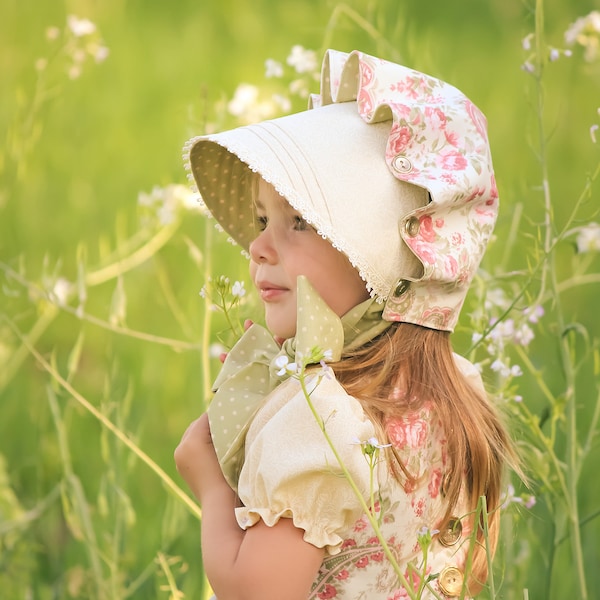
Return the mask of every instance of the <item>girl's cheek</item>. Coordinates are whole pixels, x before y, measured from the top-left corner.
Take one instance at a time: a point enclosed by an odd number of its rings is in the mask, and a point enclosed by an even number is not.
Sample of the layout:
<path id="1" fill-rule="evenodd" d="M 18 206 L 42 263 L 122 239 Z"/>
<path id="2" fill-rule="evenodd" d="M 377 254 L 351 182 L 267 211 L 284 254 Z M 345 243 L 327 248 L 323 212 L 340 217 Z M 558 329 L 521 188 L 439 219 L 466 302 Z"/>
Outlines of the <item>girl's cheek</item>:
<path id="1" fill-rule="evenodd" d="M 253 283 L 255 282 L 255 278 L 258 266 L 257 263 L 250 259 L 249 264 L 249 273 Z"/>

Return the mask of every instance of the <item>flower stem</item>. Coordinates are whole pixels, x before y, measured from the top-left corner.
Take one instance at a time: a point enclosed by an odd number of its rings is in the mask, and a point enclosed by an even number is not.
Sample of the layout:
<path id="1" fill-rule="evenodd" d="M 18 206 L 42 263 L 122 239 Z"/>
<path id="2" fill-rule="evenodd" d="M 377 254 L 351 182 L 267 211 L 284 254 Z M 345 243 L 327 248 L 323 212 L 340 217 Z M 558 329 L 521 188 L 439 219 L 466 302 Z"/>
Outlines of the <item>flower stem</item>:
<path id="1" fill-rule="evenodd" d="M 304 364 L 298 378 L 304 395 L 310 409 L 337 461 L 346 479 L 354 492 L 364 511 L 364 512 L 381 544 L 384 552 L 399 579 L 401 584 L 408 594 L 411 600 L 419 600 L 421 593 L 416 594 L 404 575 L 401 571 L 396 559 L 382 533 L 376 518 L 369 508 L 361 492 L 326 430 L 325 423 L 317 411 L 310 397 L 310 393 L 306 386 L 305 367 Z"/>
<path id="2" fill-rule="evenodd" d="M 8 323 L 30 353 L 48 374 L 88 412 L 116 437 L 157 475 L 176 497 L 184 503 L 193 515 L 200 519 L 201 511 L 198 506 L 155 461 L 140 448 L 120 429 L 76 390 L 60 374 L 31 344 L 29 340 L 21 333 L 13 323 Z"/>

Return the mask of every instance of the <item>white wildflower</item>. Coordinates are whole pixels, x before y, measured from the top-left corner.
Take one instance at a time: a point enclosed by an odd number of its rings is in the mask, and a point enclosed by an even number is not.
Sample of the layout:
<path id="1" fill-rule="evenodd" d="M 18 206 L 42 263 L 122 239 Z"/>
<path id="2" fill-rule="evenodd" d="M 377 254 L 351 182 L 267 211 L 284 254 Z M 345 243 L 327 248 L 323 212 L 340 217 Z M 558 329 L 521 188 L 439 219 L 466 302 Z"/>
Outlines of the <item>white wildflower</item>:
<path id="1" fill-rule="evenodd" d="M 532 508 L 536 503 L 536 498 L 532 495 L 516 496 L 515 489 L 513 485 L 509 483 L 507 490 L 502 494 L 501 501 L 501 507 L 504 508 L 508 507 L 511 504 L 520 504 L 524 506 L 528 509 Z"/>
<path id="2" fill-rule="evenodd" d="M 333 352 L 331 349 L 327 349 L 323 351 L 323 357 L 322 357 L 324 361 L 332 361 L 333 359 Z"/>
<path id="3" fill-rule="evenodd" d="M 81 73 L 81 67 L 78 65 L 74 64 L 69 68 L 67 72 L 69 79 L 74 80 L 80 77 Z"/>
<path id="4" fill-rule="evenodd" d="M 297 79 L 290 82 L 289 86 L 290 94 L 298 96 L 302 98 L 308 97 L 309 93 L 309 88 L 307 82 L 302 79 Z"/>
<path id="5" fill-rule="evenodd" d="M 49 41 L 53 41 L 57 39 L 60 35 L 61 32 L 59 28 L 55 26 L 51 26 L 46 29 L 46 37 Z"/>
<path id="6" fill-rule="evenodd" d="M 594 144 L 597 142 L 596 137 L 596 131 L 598 130 L 599 126 L 598 124 L 593 124 L 590 128 L 590 136 Z"/>
<path id="7" fill-rule="evenodd" d="M 278 376 L 291 375 L 295 375 L 299 373 L 299 368 L 296 362 L 290 362 L 288 356 L 282 355 L 276 358 L 274 362 L 275 366 L 280 370 L 276 371 Z"/>
<path id="8" fill-rule="evenodd" d="M 578 18 L 575 22 L 570 25 L 564 35 L 565 42 L 570 46 L 577 44 L 584 48 L 584 59 L 590 63 L 597 58 L 600 50 L 600 11 L 595 10 L 583 17 Z"/>
<path id="9" fill-rule="evenodd" d="M 317 68 L 317 56 L 315 51 L 306 49 L 300 45 L 294 45 L 291 50 L 290 54 L 286 59 L 287 64 L 295 69 L 297 73 L 305 73 L 315 71 Z"/>
<path id="10" fill-rule="evenodd" d="M 163 191 L 164 202 L 171 204 L 175 207 L 177 207 L 189 210 L 201 210 L 198 194 L 195 194 L 188 186 L 181 184 L 169 184 Z"/>
<path id="11" fill-rule="evenodd" d="M 534 338 L 534 334 L 532 329 L 526 324 L 522 324 L 519 328 L 515 330 L 513 340 L 515 343 L 523 346 L 527 346 Z"/>
<path id="12" fill-rule="evenodd" d="M 287 97 L 283 95 L 279 94 L 273 94 L 272 99 L 275 105 L 279 107 L 282 112 L 287 113 L 291 111 L 292 105 L 291 100 Z"/>
<path id="13" fill-rule="evenodd" d="M 534 35 L 535 34 L 531 33 L 524 37 L 521 43 L 523 50 L 527 51 L 531 50 L 532 45 L 531 43 L 534 36 Z"/>
<path id="14" fill-rule="evenodd" d="M 104 62 L 109 55 L 110 51 L 108 47 L 99 45 L 95 48 L 92 54 L 96 63 L 100 63 Z"/>
<path id="15" fill-rule="evenodd" d="M 50 297 L 52 301 L 59 305 L 66 305 L 73 288 L 73 284 L 66 279 L 61 277 L 57 279 L 52 288 L 50 292 Z"/>
<path id="16" fill-rule="evenodd" d="M 257 102 L 259 91 L 257 87 L 253 85 L 245 83 L 241 83 L 237 87 L 234 93 L 233 99 L 229 102 L 227 107 L 229 112 L 234 116 L 239 117 L 243 115 L 247 112 L 249 108 Z"/>
<path id="17" fill-rule="evenodd" d="M 351 444 L 355 445 L 359 445 L 364 448 L 377 449 L 382 449 L 391 446 L 393 444 L 380 444 L 376 437 L 372 437 L 367 440 L 363 441 L 356 436 L 354 436 L 351 441 Z"/>
<path id="18" fill-rule="evenodd" d="M 576 239 L 577 253 L 583 253 L 596 251 L 600 251 L 600 224 L 593 222 L 580 228 L 579 233 Z"/>
<path id="19" fill-rule="evenodd" d="M 157 213 L 157 217 L 160 224 L 164 226 L 168 225 L 174 222 L 175 218 L 175 213 L 173 205 L 170 203 L 165 203 L 159 207 Z"/>
<path id="20" fill-rule="evenodd" d="M 493 288 L 486 293 L 485 303 L 484 303 L 486 311 L 491 311 L 494 307 L 506 308 L 509 303 L 506 296 L 505 291 L 501 288 Z"/>
<path id="21" fill-rule="evenodd" d="M 226 351 L 226 349 L 222 344 L 218 343 L 214 343 L 209 346 L 209 356 L 212 358 L 220 358 Z"/>
<path id="22" fill-rule="evenodd" d="M 510 375 L 513 377 L 518 377 L 523 375 L 523 371 L 519 365 L 513 365 L 510 369 Z"/>
<path id="23" fill-rule="evenodd" d="M 265 62 L 265 77 L 270 78 L 281 78 L 283 75 L 283 66 L 280 62 L 273 59 L 267 59 Z"/>
<path id="24" fill-rule="evenodd" d="M 506 378 L 511 375 L 511 370 L 501 359 L 496 359 L 490 366 L 491 370 L 498 373 L 501 377 Z"/>
<path id="25" fill-rule="evenodd" d="M 540 305 L 536 305 L 525 312 L 527 319 L 532 323 L 537 323 L 541 317 L 545 314 L 544 308 Z"/>
<path id="26" fill-rule="evenodd" d="M 321 360 L 319 364 L 320 364 L 321 368 L 317 373 L 317 377 L 321 378 L 324 377 L 328 379 L 332 379 L 332 370 L 330 366 L 323 360 Z"/>
<path id="27" fill-rule="evenodd" d="M 69 15 L 67 18 L 67 24 L 72 33 L 77 37 L 81 37 L 92 34 L 96 31 L 96 25 L 88 19 L 83 18 L 79 18 L 74 15 Z"/>
<path id="28" fill-rule="evenodd" d="M 530 495 L 528 499 L 525 502 L 525 506 L 527 509 L 531 509 L 536 504 L 536 500 L 535 496 L 531 495 Z"/>
<path id="29" fill-rule="evenodd" d="M 79 65 L 83 63 L 85 61 L 86 57 L 86 52 L 81 48 L 75 48 L 71 54 L 71 58 L 72 58 L 74 63 Z"/>
<path id="30" fill-rule="evenodd" d="M 529 61 L 524 62 L 521 67 L 525 72 L 530 73 L 534 73 L 535 71 L 535 66 Z"/>
<path id="31" fill-rule="evenodd" d="M 246 291 L 244 287 L 244 282 L 242 281 L 235 281 L 233 285 L 231 290 L 231 294 L 235 297 L 242 298 L 246 293 Z"/>
<path id="32" fill-rule="evenodd" d="M 514 323 L 514 319 L 506 319 L 496 324 L 494 321 L 495 326 L 489 334 L 489 338 L 497 342 L 500 341 L 513 339 L 515 330 Z"/>
<path id="33" fill-rule="evenodd" d="M 227 107 L 229 113 L 247 124 L 258 122 L 270 118 L 275 114 L 277 110 L 273 101 L 269 100 L 263 100 L 259 101 L 259 91 L 257 87 L 246 83 L 242 83 L 236 88 L 233 98 L 228 102 Z"/>

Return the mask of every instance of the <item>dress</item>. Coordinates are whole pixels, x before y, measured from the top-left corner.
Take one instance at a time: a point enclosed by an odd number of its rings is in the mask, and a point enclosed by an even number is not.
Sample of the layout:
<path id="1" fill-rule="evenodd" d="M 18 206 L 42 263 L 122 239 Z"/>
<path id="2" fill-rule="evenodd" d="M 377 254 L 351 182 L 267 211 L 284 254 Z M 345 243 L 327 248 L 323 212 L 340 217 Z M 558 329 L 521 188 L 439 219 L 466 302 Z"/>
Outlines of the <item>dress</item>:
<path id="1" fill-rule="evenodd" d="M 304 540 L 326 551 L 308 600 L 397 600 L 409 598 L 379 540 L 359 498 L 349 483 L 330 445 L 333 445 L 377 523 L 390 551 L 406 581 L 418 588 L 423 570 L 423 555 L 418 538 L 429 532 L 434 536 L 428 549 L 425 576 L 430 579 L 421 600 L 453 598 L 461 596 L 464 563 L 469 549 L 471 527 L 466 503 L 462 497 L 455 509 L 453 530 L 435 534 L 447 509 L 442 491 L 447 462 L 445 430 L 426 398 L 418 411 L 385 422 L 387 438 L 414 479 L 400 483 L 393 475 L 382 448 L 373 469 L 362 452 L 377 433 L 358 400 L 347 394 L 332 372 L 324 376 L 316 366 L 306 373 L 311 402 L 332 444 L 327 440 L 302 391 L 297 378 L 275 372 L 276 355 L 286 354 L 295 361 L 317 343 L 332 350 L 333 360 L 339 360 L 343 348 L 355 347 L 374 337 L 389 325 L 381 320 L 382 307 L 373 301 L 366 301 L 339 319 L 325 304 L 302 276 L 298 280 L 298 322 L 296 339 L 280 348 L 265 329 L 254 324 L 232 349 L 215 384 L 216 393 L 209 408 L 212 438 L 225 478 L 237 492 L 243 506 L 235 510 L 240 528 L 247 529 L 262 520 L 271 527 L 281 518 L 290 518 L 304 533 Z M 474 386 L 483 388 L 479 374 L 469 361 L 455 354 L 456 365 Z"/>
<path id="2" fill-rule="evenodd" d="M 245 447 L 245 461 L 239 477 L 238 494 L 244 506 L 235 510 L 239 525 L 246 530 L 260 519 L 272 526 L 281 518 L 292 518 L 295 525 L 305 531 L 304 539 L 314 545 L 325 548 L 325 557 L 312 589 L 310 600 L 340 599 L 397 600 L 410 597 L 399 582 L 366 515 L 313 415 L 296 379 L 288 379 L 274 390 L 254 417 L 247 433 Z M 447 460 L 443 427 L 426 402 L 419 411 L 387 422 L 387 434 L 411 473 L 418 475 L 416 485 L 400 484 L 393 476 L 385 460 L 380 460 L 374 472 L 375 513 L 385 538 L 407 580 L 411 580 L 408 564 L 421 568 L 423 556 L 418 541 L 419 531 L 437 529 L 446 509 L 441 488 Z M 358 401 L 347 394 L 334 377 L 322 377 L 311 395 L 312 402 L 325 424 L 325 429 L 368 504 L 370 496 L 370 468 L 358 440 L 370 440 L 376 433 Z M 440 574 L 428 585 L 436 592 L 424 591 L 422 599 L 460 597 L 462 572 L 469 545 L 469 528 L 464 502 L 456 510 L 461 520 L 462 534 L 443 538 L 448 544 L 441 543 L 442 533 L 434 538 L 428 552 L 426 575 Z M 412 581 L 418 586 L 419 577 L 413 574 Z"/>

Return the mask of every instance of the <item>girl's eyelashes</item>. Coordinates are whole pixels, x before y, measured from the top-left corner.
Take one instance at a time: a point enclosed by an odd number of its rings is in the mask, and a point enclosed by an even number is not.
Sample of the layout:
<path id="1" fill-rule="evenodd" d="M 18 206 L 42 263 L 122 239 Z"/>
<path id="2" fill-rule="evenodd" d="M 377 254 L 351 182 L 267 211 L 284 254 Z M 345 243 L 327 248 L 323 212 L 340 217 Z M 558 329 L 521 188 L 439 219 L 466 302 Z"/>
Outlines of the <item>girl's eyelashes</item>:
<path id="1" fill-rule="evenodd" d="M 266 229 L 268 220 L 266 216 L 263 216 L 257 215 L 256 218 L 257 227 L 259 231 L 263 231 Z"/>
<path id="2" fill-rule="evenodd" d="M 305 231 L 311 228 L 310 226 L 304 218 L 300 215 L 295 215 L 294 218 L 294 229 L 298 231 Z"/>
<path id="3" fill-rule="evenodd" d="M 312 228 L 304 218 L 300 215 L 293 215 L 291 221 L 291 225 L 294 231 L 306 231 L 312 229 Z M 266 229 L 269 221 L 267 216 L 263 215 L 256 215 L 255 220 L 257 225 L 257 229 L 262 232 Z"/>

